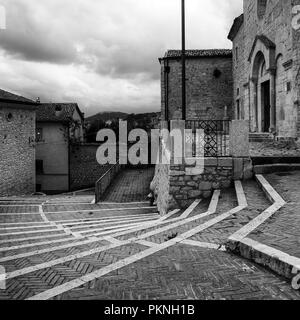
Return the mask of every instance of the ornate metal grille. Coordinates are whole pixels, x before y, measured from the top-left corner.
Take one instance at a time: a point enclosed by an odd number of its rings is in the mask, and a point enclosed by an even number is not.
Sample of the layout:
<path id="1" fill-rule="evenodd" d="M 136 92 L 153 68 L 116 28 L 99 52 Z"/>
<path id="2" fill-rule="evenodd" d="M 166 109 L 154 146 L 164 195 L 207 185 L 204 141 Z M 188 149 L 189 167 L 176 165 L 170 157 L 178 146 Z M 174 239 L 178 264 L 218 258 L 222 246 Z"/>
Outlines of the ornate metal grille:
<path id="1" fill-rule="evenodd" d="M 199 148 L 202 152 L 200 153 L 204 154 L 204 157 L 226 157 L 230 156 L 229 151 L 229 133 L 230 121 L 220 120 L 187 120 L 186 123 L 186 129 L 192 129 L 192 151 L 195 158 L 199 153 Z M 196 131 L 200 129 L 204 131 L 201 140 Z"/>

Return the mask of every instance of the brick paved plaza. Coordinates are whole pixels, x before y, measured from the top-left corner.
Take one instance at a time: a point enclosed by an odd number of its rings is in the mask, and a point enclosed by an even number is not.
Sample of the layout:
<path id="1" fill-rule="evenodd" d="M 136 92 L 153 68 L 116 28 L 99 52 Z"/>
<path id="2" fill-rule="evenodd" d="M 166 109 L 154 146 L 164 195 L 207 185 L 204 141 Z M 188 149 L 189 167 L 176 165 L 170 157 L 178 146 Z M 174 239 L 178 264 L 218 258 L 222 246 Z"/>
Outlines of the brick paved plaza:
<path id="1" fill-rule="evenodd" d="M 6 290 L 0 290 L 0 299 L 133 299 L 190 299 L 213 300 L 225 299 L 232 300 L 259 299 L 300 300 L 300 292 L 293 289 L 289 280 L 284 278 L 253 262 L 226 251 L 225 246 L 227 239 L 258 216 L 272 205 L 255 181 L 244 182 L 224 191 L 216 191 L 211 199 L 199 201 L 185 211 L 175 211 L 163 218 L 159 216 L 155 207 L 149 207 L 148 202 L 134 201 L 131 191 L 139 187 L 139 199 L 143 199 L 147 191 L 144 187 L 151 176 L 149 170 L 130 170 L 119 177 L 122 187 L 112 187 L 107 194 L 106 203 L 92 204 L 93 195 L 86 192 L 78 196 L 70 195 L 46 197 L 2 198 L 0 206 L 0 264 L 6 268 Z M 298 220 L 296 209 L 300 202 L 297 184 L 299 173 L 293 173 L 288 176 L 277 174 L 266 177 L 274 187 L 288 202 L 275 216 L 257 228 L 250 236 L 261 242 L 299 257 L 299 233 L 295 227 Z M 125 202 L 127 194 L 129 201 Z"/>

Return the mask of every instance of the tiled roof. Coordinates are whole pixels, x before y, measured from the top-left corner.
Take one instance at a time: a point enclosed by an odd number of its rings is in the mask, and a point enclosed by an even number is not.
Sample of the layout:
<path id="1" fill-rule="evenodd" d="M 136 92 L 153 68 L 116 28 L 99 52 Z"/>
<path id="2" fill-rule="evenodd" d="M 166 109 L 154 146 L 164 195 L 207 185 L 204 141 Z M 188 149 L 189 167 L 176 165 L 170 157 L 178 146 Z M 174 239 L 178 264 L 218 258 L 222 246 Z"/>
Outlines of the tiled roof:
<path id="1" fill-rule="evenodd" d="M 78 105 L 75 103 L 43 103 L 38 106 L 36 114 L 37 120 L 37 121 L 44 122 L 69 122 L 73 117 L 75 110 L 78 110 L 79 114 L 83 117 L 83 115 L 79 109 Z"/>
<path id="2" fill-rule="evenodd" d="M 244 15 L 242 14 L 234 20 L 233 24 L 229 33 L 228 38 L 229 40 L 233 41 L 244 22 Z"/>
<path id="3" fill-rule="evenodd" d="M 189 59 L 189 57 L 194 58 L 208 57 L 225 56 L 232 56 L 232 50 L 228 49 L 207 49 L 205 50 L 186 50 L 186 55 Z M 180 58 L 181 56 L 182 51 L 180 50 L 168 50 L 164 57 L 165 58 Z"/>
<path id="4" fill-rule="evenodd" d="M 0 89 L 0 99 L 3 100 L 15 102 L 19 102 L 30 103 L 35 104 L 35 102 L 31 100 L 18 95 L 16 95 L 7 91 Z"/>

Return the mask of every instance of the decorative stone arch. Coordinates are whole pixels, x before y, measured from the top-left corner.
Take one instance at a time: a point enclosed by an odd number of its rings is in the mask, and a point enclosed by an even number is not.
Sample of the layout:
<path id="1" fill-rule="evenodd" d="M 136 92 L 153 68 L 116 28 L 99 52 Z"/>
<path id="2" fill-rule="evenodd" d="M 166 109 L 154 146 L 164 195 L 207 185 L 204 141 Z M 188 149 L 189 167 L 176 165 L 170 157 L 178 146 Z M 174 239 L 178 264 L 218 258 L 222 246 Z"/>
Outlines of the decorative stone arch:
<path id="1" fill-rule="evenodd" d="M 269 72 L 274 72 L 276 69 L 276 59 L 275 55 L 276 45 L 269 39 L 266 36 L 262 35 L 258 35 L 255 39 L 253 44 L 251 50 L 248 60 L 252 66 L 251 71 L 252 73 L 250 77 L 255 78 L 257 74 L 257 63 L 259 63 L 259 59 L 264 58 L 266 65 L 266 70 Z"/>
<path id="2" fill-rule="evenodd" d="M 275 106 L 276 102 L 275 93 L 276 55 L 275 57 L 276 46 L 270 39 L 263 35 L 257 35 L 252 46 L 248 60 L 250 64 L 250 91 L 252 115 L 251 120 L 252 125 L 251 127 L 253 132 L 274 132 L 276 128 L 276 115 L 275 117 L 276 110 Z M 265 70 L 262 75 L 262 67 Z"/>

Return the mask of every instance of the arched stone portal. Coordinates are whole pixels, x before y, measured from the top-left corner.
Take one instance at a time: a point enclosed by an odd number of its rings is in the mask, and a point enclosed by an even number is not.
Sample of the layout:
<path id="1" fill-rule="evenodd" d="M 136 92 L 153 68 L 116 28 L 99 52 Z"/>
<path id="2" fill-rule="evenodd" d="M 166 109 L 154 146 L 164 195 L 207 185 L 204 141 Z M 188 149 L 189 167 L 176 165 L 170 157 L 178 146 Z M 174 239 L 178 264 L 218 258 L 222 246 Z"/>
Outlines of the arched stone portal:
<path id="1" fill-rule="evenodd" d="M 251 132 L 272 132 L 276 131 L 276 108 L 275 85 L 276 66 L 275 57 L 275 44 L 264 36 L 257 36 L 255 40 L 249 57 L 249 61 L 251 64 L 250 87 L 250 101 L 251 103 L 250 112 Z"/>

